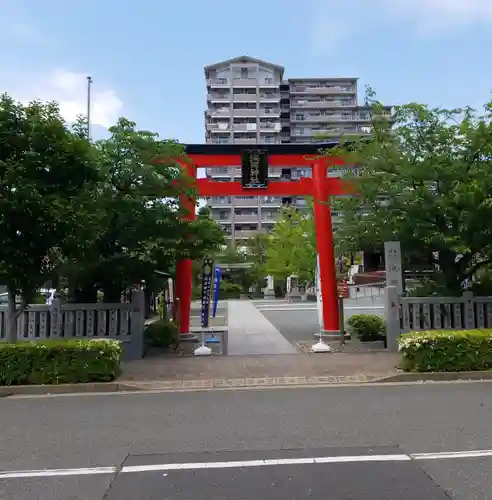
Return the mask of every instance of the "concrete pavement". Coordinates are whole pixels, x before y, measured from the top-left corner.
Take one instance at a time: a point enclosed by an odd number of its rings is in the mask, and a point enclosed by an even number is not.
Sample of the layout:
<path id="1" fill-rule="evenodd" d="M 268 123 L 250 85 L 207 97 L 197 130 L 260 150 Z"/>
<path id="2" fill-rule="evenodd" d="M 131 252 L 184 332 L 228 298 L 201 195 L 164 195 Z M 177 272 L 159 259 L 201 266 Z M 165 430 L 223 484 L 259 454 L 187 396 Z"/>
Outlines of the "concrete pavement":
<path id="1" fill-rule="evenodd" d="M 289 303 L 283 300 L 268 301 L 264 300 L 254 301 L 255 306 L 263 315 L 289 342 L 294 344 L 299 341 L 312 341 L 315 333 L 319 331 L 318 317 L 316 303 L 312 302 L 305 302 Z M 382 297 L 366 298 L 344 300 L 344 315 L 346 320 L 351 316 L 355 314 L 372 314 L 384 317 L 384 306 Z"/>
<path id="2" fill-rule="evenodd" d="M 107 499 L 199 498 L 250 498 L 252 485 L 256 484 L 256 498 L 331 498 L 404 499 L 408 498 L 445 499 L 444 491 L 456 500 L 492 500 L 489 478 L 492 465 L 492 452 L 481 457 L 472 457 L 468 454 L 412 459 L 395 459 L 394 455 L 450 452 L 492 449 L 492 406 L 489 382 L 376 387 L 372 386 L 257 391 L 42 397 L 7 399 L 0 400 L 0 471 L 22 470 L 25 476 L 0 479 L 0 498 L 7 500 L 78 500 L 101 500 L 107 492 Z M 82 468 L 90 468 L 67 477 L 47 470 L 42 477 L 32 477 L 32 469 Z M 267 466 L 250 463 L 265 460 L 283 460 Z M 223 463 L 207 467 L 208 473 L 193 463 Z M 120 468 L 142 464 L 143 469 L 125 471 Z M 177 470 L 170 470 L 169 464 L 189 464 Z M 383 460 L 366 459 L 365 455 L 390 457 Z M 240 467 L 226 464 L 233 461 L 244 462 Z M 319 464 L 312 458 L 325 457 L 325 461 Z M 294 459 L 309 460 L 297 464 Z M 101 473 L 98 467 L 110 467 Z"/>
<path id="3" fill-rule="evenodd" d="M 251 301 L 243 300 L 232 300 L 228 302 L 228 328 L 229 332 L 228 347 L 229 355 L 284 354 L 296 354 L 297 350 L 291 343 L 286 340 L 270 321 L 261 314 Z"/>

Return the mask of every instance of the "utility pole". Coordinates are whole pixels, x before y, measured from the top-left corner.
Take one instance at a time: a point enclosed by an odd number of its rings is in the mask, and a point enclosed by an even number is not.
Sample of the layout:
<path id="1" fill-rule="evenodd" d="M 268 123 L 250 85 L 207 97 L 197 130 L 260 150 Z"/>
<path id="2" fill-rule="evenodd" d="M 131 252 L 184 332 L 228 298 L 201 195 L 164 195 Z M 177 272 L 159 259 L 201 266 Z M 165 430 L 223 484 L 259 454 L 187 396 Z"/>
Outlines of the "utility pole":
<path id="1" fill-rule="evenodd" d="M 93 83 L 92 77 L 91 76 L 87 76 L 87 137 L 90 142 L 91 130 L 91 87 Z"/>

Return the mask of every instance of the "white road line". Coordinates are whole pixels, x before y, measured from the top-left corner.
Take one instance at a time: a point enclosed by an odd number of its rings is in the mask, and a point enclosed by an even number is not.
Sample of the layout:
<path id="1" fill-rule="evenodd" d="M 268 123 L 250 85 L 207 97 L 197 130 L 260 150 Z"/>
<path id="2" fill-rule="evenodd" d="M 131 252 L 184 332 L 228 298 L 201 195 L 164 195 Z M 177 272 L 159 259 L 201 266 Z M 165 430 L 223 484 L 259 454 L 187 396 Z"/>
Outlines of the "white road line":
<path id="1" fill-rule="evenodd" d="M 471 458 L 492 457 L 492 450 L 473 450 L 471 451 L 449 452 L 432 453 L 416 454 L 412 454 L 411 457 L 416 460 L 425 460 L 448 459 Z"/>
<path id="2" fill-rule="evenodd" d="M 281 311 L 285 312 L 294 311 L 315 311 L 318 309 L 312 306 L 302 307 L 280 307 L 276 306 L 272 307 L 263 307 L 256 307 L 260 312 L 267 311 Z M 344 310 L 384 310 L 386 306 L 367 306 L 362 305 L 358 306 L 344 306 Z"/>
<path id="3" fill-rule="evenodd" d="M 98 475 L 96 474 L 111 474 L 116 473 L 118 469 L 115 467 L 97 467 L 95 468 L 62 469 L 29 470 L 19 471 L 4 471 L 0 472 L 0 480 L 4 479 L 27 478 L 44 477 L 67 476 Z"/>
<path id="4" fill-rule="evenodd" d="M 223 469 L 257 467 L 289 465 L 301 465 L 324 464 L 382 462 L 397 462 L 417 460 L 466 459 L 492 457 L 492 450 L 473 450 L 469 451 L 407 454 L 365 455 L 335 456 L 296 458 L 237 461 L 206 462 L 188 463 L 172 463 L 143 465 L 118 467 L 104 467 L 69 469 L 56 469 L 9 471 L 0 471 L 0 480 L 11 479 L 22 479 L 40 477 L 71 476 L 77 476 L 103 474 L 114 474 L 119 471 L 123 473 L 132 473 L 162 471 L 190 470 L 207 469 Z"/>

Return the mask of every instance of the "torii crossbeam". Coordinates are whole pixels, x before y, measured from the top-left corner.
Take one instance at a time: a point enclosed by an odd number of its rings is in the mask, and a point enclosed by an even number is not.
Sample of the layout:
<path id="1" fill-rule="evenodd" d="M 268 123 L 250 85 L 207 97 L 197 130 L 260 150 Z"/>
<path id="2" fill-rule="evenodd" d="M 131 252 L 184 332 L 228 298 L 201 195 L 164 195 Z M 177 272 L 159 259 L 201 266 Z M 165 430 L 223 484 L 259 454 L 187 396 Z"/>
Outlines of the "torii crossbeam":
<path id="1" fill-rule="evenodd" d="M 202 197 L 233 196 L 312 196 L 314 200 L 314 213 L 319 263 L 322 301 L 323 333 L 340 333 L 332 221 L 329 197 L 350 194 L 352 190 L 348 182 L 336 177 L 327 177 L 328 169 L 335 165 L 343 165 L 343 161 L 337 158 L 319 155 L 319 151 L 335 147 L 339 143 L 333 142 L 324 144 L 255 144 L 250 147 L 238 144 L 224 145 L 209 144 L 184 146 L 187 160 L 180 162 L 189 176 L 196 180 L 198 195 Z M 187 259 L 177 262 L 176 295 L 180 300 L 180 334 L 185 335 L 190 334 L 190 321 L 192 290 L 192 261 Z M 213 168 L 225 166 L 231 167 L 243 166 L 243 182 L 216 182 L 211 179 L 196 178 L 197 167 Z M 312 177 L 293 181 L 268 181 L 267 175 L 268 167 L 283 167 L 312 167 Z M 187 197 L 182 197 L 181 206 L 187 211 L 187 220 L 195 220 L 196 201 Z M 245 175 L 250 182 L 245 186 Z M 252 174 L 252 167 L 257 168 Z M 245 172 L 245 168 L 251 171 Z"/>

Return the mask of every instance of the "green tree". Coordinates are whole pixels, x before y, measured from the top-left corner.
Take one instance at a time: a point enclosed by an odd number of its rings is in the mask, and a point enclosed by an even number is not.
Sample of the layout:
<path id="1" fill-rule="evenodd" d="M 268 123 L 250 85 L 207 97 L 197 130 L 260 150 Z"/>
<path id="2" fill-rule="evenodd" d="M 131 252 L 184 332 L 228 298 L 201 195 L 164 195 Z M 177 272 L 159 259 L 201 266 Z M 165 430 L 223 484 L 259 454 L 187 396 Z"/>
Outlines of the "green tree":
<path id="1" fill-rule="evenodd" d="M 373 117 L 371 140 L 353 138 L 328 154 L 342 156 L 348 164 L 359 166 L 359 175 L 351 177 L 357 196 L 338 199 L 337 208 L 342 214 L 344 223 L 337 229 L 337 242 L 341 249 L 348 252 L 382 247 L 384 241 L 400 240 L 405 257 L 420 255 L 437 265 L 440 271 L 436 280 L 449 292 L 459 292 L 462 281 L 475 275 L 476 271 L 492 261 L 492 238 L 490 222 L 492 218 L 492 172 L 490 165 L 492 146 L 491 104 L 485 105 L 485 114 L 479 116 L 470 108 L 448 110 L 412 103 L 397 107 L 392 118 L 394 126 L 384 117 L 382 107 L 369 91 L 368 101 Z"/>
<path id="2" fill-rule="evenodd" d="M 94 210 L 98 215 L 91 247 L 82 259 L 67 262 L 61 272 L 67 278 L 77 301 L 95 302 L 97 290 L 102 288 L 105 301 L 119 301 L 122 290 L 144 280 L 147 286 L 160 281 L 155 271 L 173 272 L 176 260 L 183 258 L 199 259 L 222 243 L 223 235 L 219 226 L 207 216 L 201 215 L 194 221 L 184 221 L 179 202 L 179 195 L 192 196 L 196 194 L 191 179 L 187 178 L 174 159 L 184 156 L 183 147 L 174 141 L 160 140 L 157 134 L 136 129 L 136 124 L 122 117 L 116 125 L 110 128 L 111 137 L 95 144 L 103 179 L 94 202 Z"/>
<path id="3" fill-rule="evenodd" d="M 17 341 L 17 318 L 28 302 L 50 274 L 60 255 L 75 255 L 86 243 L 80 239 L 81 211 L 84 196 L 98 178 L 93 152 L 87 141 L 68 130 L 56 104 L 36 102 L 25 105 L 16 102 L 6 94 L 0 95 L 0 240 L 0 281 L 8 287 L 9 304 L 8 315 L 8 340 Z M 22 304 L 18 307 L 15 300 L 22 296 Z"/>
<path id="4" fill-rule="evenodd" d="M 301 281 L 310 282 L 314 280 L 316 265 L 316 242 L 314 220 L 311 211 L 301 211 L 294 208 L 284 208 L 279 219 L 276 223 L 269 239 L 269 243 L 266 252 L 266 261 L 265 268 L 266 274 L 272 275 L 276 279 L 284 279 L 290 275 L 297 275 Z"/>
<path id="5" fill-rule="evenodd" d="M 252 284 L 261 287 L 265 287 L 265 282 L 264 280 L 267 275 L 267 253 L 270 242 L 270 235 L 261 232 L 257 232 L 247 240 L 245 245 L 246 249 L 246 260 L 251 263 L 251 267 L 248 270 L 252 280 Z"/>

